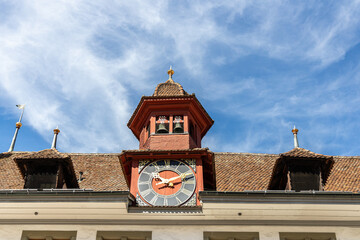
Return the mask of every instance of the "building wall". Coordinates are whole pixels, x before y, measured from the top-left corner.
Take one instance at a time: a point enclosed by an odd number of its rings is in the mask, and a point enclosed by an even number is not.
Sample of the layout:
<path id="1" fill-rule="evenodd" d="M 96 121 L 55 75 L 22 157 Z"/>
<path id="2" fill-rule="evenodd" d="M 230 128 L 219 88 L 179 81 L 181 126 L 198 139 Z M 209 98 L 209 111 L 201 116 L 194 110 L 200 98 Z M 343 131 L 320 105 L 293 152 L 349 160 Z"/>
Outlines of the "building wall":
<path id="1" fill-rule="evenodd" d="M 40 225 L 34 225 L 28 224 L 24 225 L 0 225 L 0 240 L 12 240 L 21 239 L 22 233 L 24 231 L 77 231 L 77 240 L 96 240 L 97 231 L 152 231 L 152 240 L 203 240 L 203 232 L 215 231 L 218 232 L 258 232 L 259 234 L 260 240 L 279 240 L 279 232 L 335 232 L 337 240 L 352 240 L 359 239 L 360 233 L 360 227 L 304 227 L 262 226 L 187 226 L 177 225 L 164 227 L 156 225 L 140 226 L 142 225 Z"/>
<path id="2" fill-rule="evenodd" d="M 203 211 L 187 212 L 183 210 L 154 210 L 134 208 L 128 210 L 126 202 L 10 202 L 2 202 L 0 206 L 0 240 L 20 239 L 23 231 L 77 231 L 77 240 L 96 240 L 97 231 L 152 231 L 152 240 L 202 240 L 204 232 L 258 232 L 260 240 L 279 240 L 279 232 L 317 232 L 336 233 L 336 240 L 354 240 L 359 238 L 360 234 L 359 214 L 360 206 L 356 204 L 298 204 L 276 203 L 267 204 L 261 203 L 232 203 L 228 204 L 220 203 L 203 204 Z M 237 214 L 242 211 L 242 215 Z"/>

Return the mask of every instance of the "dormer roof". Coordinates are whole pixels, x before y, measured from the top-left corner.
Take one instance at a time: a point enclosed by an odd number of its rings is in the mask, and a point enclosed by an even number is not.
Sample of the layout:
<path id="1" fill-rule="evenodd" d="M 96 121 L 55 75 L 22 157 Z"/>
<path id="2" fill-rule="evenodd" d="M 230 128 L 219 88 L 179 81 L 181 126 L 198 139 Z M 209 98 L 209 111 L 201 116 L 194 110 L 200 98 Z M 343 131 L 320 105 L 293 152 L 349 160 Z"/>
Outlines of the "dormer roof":
<path id="1" fill-rule="evenodd" d="M 56 149 L 46 149 L 38 152 L 31 153 L 18 156 L 15 156 L 14 159 L 20 171 L 22 176 L 24 177 L 30 173 L 35 172 L 39 170 L 39 168 L 44 169 L 54 169 L 54 166 L 57 166 L 57 168 L 61 165 L 64 170 L 64 174 L 66 181 L 67 187 L 74 188 L 79 188 L 77 181 L 76 176 L 71 158 L 68 154 L 61 153 Z"/>
<path id="2" fill-rule="evenodd" d="M 302 148 L 296 147 L 298 148 L 293 148 L 293 149 L 287 152 L 283 153 L 280 154 L 280 157 L 298 158 L 306 158 L 317 159 L 315 158 L 328 159 L 332 157 L 330 156 L 324 155 L 312 152 L 312 151 Z"/>
<path id="3" fill-rule="evenodd" d="M 15 159 L 54 159 L 69 159 L 70 157 L 69 155 L 62 153 L 61 153 L 56 149 L 46 149 L 38 152 L 28 154 L 17 157 Z"/>

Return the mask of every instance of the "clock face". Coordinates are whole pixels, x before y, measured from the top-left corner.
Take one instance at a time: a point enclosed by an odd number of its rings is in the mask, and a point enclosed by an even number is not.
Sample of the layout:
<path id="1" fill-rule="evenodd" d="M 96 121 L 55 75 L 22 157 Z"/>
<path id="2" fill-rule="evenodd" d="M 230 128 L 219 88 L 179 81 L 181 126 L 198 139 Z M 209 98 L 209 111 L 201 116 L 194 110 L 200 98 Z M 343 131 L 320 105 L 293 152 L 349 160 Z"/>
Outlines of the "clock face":
<path id="1" fill-rule="evenodd" d="M 184 162 L 176 160 L 159 160 L 151 163 L 144 167 L 139 175 L 138 184 L 139 193 L 143 199 L 149 204 L 155 206 L 178 206 L 188 201 L 194 193 L 196 186 L 196 181 L 194 171 Z"/>

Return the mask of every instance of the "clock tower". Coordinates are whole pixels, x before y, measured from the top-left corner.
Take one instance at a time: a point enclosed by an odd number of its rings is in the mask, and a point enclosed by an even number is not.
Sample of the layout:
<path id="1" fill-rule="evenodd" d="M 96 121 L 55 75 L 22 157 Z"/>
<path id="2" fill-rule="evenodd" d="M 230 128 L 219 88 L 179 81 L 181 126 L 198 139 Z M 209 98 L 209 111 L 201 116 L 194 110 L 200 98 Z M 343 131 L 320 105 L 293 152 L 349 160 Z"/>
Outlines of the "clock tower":
<path id="1" fill-rule="evenodd" d="M 171 68 L 168 72 L 169 78 L 166 82 L 158 84 L 152 96 L 143 96 L 129 121 L 128 126 L 139 140 L 139 150 L 123 151 L 119 158 L 131 193 L 136 199 L 136 204 L 140 206 L 179 207 L 199 205 L 198 192 L 207 189 L 215 189 L 214 174 L 213 153 L 206 148 L 201 148 L 201 140 L 210 128 L 214 122 L 203 107 L 194 94 L 188 94 L 179 83 L 175 82 L 172 78 L 174 72 Z"/>

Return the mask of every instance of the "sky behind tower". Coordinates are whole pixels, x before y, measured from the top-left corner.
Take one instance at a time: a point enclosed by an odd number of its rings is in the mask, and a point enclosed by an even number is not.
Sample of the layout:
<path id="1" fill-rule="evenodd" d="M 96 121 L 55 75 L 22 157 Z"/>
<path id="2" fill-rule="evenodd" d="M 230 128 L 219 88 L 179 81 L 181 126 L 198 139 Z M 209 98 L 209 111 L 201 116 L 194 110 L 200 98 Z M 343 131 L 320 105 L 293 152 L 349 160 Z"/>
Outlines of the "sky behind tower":
<path id="1" fill-rule="evenodd" d="M 360 130 L 359 126 L 360 108 L 360 1 L 249 1 L 72 1 L 0 1 L 0 153 L 8 150 L 20 113 L 15 104 L 26 104 L 22 125 L 14 151 L 38 151 L 50 147 L 54 128 L 59 125 L 58 149 L 63 152 L 120 152 L 124 149 L 138 149 L 138 142 L 126 125 L 142 95 L 152 95 L 157 84 L 167 80 L 167 70 L 171 64 L 175 72 L 173 79 L 181 84 L 188 93 L 195 93 L 215 123 L 203 140 L 203 146 L 218 152 L 282 153 L 294 147 L 291 130 L 295 124 L 299 131 L 299 146 L 319 153 L 331 155 L 359 155 Z"/>

